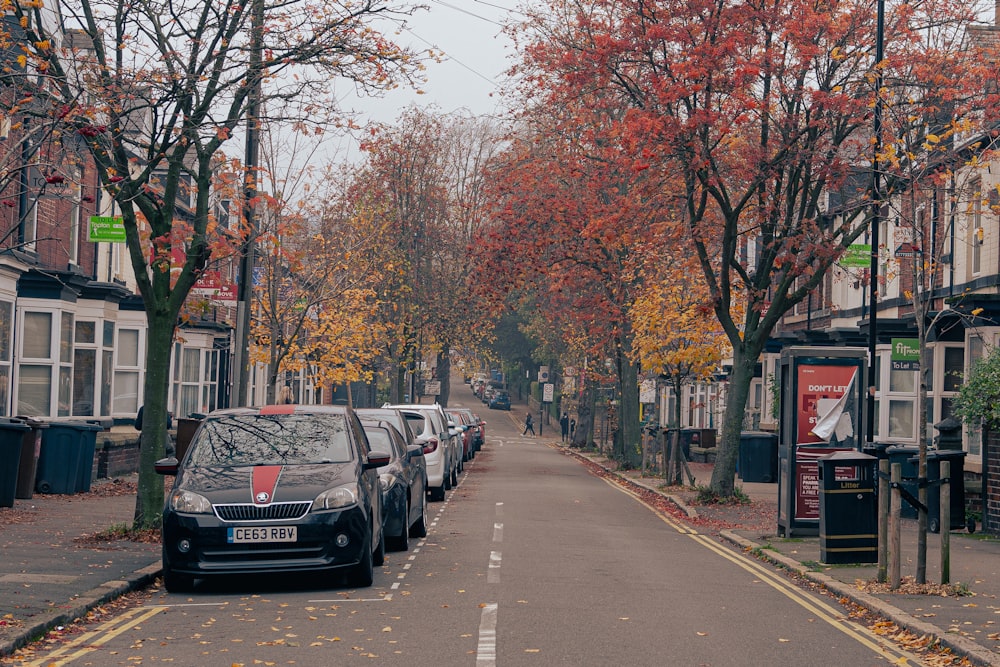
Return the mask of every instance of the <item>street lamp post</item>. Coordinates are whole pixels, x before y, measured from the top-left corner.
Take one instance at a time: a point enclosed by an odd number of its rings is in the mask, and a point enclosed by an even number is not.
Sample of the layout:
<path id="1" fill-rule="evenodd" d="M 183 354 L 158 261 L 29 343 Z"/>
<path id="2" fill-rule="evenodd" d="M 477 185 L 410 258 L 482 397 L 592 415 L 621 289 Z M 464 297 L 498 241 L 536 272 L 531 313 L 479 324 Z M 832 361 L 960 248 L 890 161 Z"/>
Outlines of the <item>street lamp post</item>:
<path id="1" fill-rule="evenodd" d="M 882 89 L 883 82 L 882 63 L 884 56 L 884 21 L 885 5 L 884 0 L 878 0 L 875 48 L 875 101 L 873 119 L 872 197 L 871 230 L 870 236 L 871 244 L 869 291 L 868 381 L 866 437 L 868 443 L 874 443 L 875 427 L 875 391 L 877 380 L 877 328 L 878 282 L 880 230 L 882 199 L 880 169 L 880 161 L 883 108 Z"/>

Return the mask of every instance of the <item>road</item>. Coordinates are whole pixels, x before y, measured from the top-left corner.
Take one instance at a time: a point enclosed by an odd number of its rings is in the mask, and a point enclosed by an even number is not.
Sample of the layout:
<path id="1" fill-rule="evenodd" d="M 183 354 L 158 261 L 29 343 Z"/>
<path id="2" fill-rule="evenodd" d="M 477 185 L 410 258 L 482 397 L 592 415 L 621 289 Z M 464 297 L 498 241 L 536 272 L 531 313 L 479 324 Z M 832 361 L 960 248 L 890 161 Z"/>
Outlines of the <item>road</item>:
<path id="1" fill-rule="evenodd" d="M 843 609 L 829 598 L 806 591 L 782 575 L 647 506 L 620 487 L 600 479 L 554 445 L 559 428 L 546 427 L 545 437 L 522 437 L 517 421 L 524 408 L 509 413 L 486 410 L 461 384 L 452 403 L 472 406 L 487 419 L 487 444 L 443 502 L 430 504 L 432 522 L 427 539 L 411 540 L 410 552 L 390 553 L 372 588 L 356 590 L 316 577 L 273 577 L 200 585 L 192 595 L 171 595 L 158 588 L 142 603 L 55 650 L 38 652 L 27 665 L 277 665 L 320 666 L 381 663 L 415 666 L 656 665 L 840 665 L 919 664 L 844 617 Z"/>

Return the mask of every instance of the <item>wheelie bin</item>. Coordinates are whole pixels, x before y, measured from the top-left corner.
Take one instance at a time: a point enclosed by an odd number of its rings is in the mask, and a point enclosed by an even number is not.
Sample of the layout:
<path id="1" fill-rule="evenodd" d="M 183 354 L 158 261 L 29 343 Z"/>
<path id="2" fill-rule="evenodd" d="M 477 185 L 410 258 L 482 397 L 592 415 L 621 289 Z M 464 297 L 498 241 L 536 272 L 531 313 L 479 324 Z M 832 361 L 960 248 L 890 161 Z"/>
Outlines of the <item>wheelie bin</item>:
<path id="1" fill-rule="evenodd" d="M 41 453 L 42 431 L 48 427 L 47 423 L 31 417 L 19 416 L 17 418 L 29 426 L 30 430 L 24 433 L 21 450 L 15 498 L 20 499 L 32 499 L 34 491 L 38 460 Z"/>
<path id="2" fill-rule="evenodd" d="M 0 507 L 13 507 L 14 503 L 21 449 L 24 433 L 31 428 L 19 420 L 8 418 L 0 418 Z"/>
<path id="3" fill-rule="evenodd" d="M 756 431 L 741 432 L 738 467 L 741 478 L 744 482 L 759 482 L 770 483 L 777 482 L 778 476 L 778 439 L 777 434 L 768 432 Z"/>
<path id="4" fill-rule="evenodd" d="M 90 490 L 93 468 L 93 460 L 96 447 L 96 434 L 104 429 L 100 424 L 67 421 L 65 422 L 48 422 L 49 427 L 43 433 L 41 450 L 36 478 L 36 491 L 40 493 L 67 494 Z"/>

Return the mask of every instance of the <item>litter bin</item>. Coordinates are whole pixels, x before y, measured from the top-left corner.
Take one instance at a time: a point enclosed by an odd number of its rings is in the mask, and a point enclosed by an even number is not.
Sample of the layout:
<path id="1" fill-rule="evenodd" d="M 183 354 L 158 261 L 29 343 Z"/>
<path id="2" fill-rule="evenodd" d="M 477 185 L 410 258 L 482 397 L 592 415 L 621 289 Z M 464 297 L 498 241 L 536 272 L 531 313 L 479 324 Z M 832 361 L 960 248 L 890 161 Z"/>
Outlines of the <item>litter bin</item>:
<path id="1" fill-rule="evenodd" d="M 854 451 L 839 451 L 817 458 L 820 493 L 819 522 L 820 562 L 831 564 L 856 563 L 872 563 L 878 561 L 877 503 L 875 489 L 877 457 Z"/>
<path id="2" fill-rule="evenodd" d="M 19 420 L 7 418 L 0 418 L 0 507 L 13 507 L 14 503 L 21 449 L 24 433 L 31 428 Z"/>
<path id="3" fill-rule="evenodd" d="M 30 427 L 29 431 L 25 432 L 23 436 L 18 471 L 17 485 L 15 495 L 16 499 L 29 499 L 33 497 L 38 460 L 40 455 L 43 429 L 48 428 L 48 424 L 30 417 L 18 416 L 17 418 Z"/>
<path id="4" fill-rule="evenodd" d="M 741 433 L 738 463 L 738 469 L 743 482 L 777 482 L 778 474 L 778 439 L 776 434 L 762 431 L 747 431 Z"/>
<path id="5" fill-rule="evenodd" d="M 919 448 L 915 446 L 888 446 L 885 451 L 890 463 L 901 463 L 901 487 L 915 498 L 918 494 L 918 468 L 916 456 L 919 452 Z M 916 519 L 918 514 L 917 508 L 903 498 L 901 503 L 900 518 Z"/>
<path id="6" fill-rule="evenodd" d="M 927 451 L 928 505 L 928 529 L 933 533 L 939 533 L 941 528 L 941 519 L 940 504 L 941 486 L 938 482 L 942 479 L 941 474 L 941 462 L 949 461 L 951 478 L 954 482 L 950 486 L 950 530 L 966 528 L 965 506 L 964 461 L 967 452 L 959 450 L 948 449 L 946 450 L 931 450 Z"/>
<path id="7" fill-rule="evenodd" d="M 102 425 L 85 422 L 71 422 L 48 422 L 48 428 L 43 432 L 41 449 L 36 477 L 36 491 L 40 493 L 67 494 L 90 490 L 97 431 L 103 430 Z"/>

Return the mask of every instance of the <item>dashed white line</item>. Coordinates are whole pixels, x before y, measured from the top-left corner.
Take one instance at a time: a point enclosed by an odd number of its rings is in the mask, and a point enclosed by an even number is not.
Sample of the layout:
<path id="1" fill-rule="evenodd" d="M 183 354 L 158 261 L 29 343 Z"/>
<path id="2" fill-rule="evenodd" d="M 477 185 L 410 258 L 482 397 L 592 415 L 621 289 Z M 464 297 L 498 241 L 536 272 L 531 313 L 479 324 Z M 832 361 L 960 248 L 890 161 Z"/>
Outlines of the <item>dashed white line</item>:
<path id="1" fill-rule="evenodd" d="M 477 667 L 491 667 L 496 665 L 496 645 L 497 603 L 485 604 L 482 610 L 476 661 Z"/>
<path id="2" fill-rule="evenodd" d="M 488 583 L 499 583 L 499 572 L 501 561 L 501 552 L 497 551 L 491 551 L 489 565 L 488 577 L 487 579 Z"/>
<path id="3" fill-rule="evenodd" d="M 502 542 L 503 536 L 503 524 L 498 522 L 494 524 L 493 538 L 493 542 Z"/>

